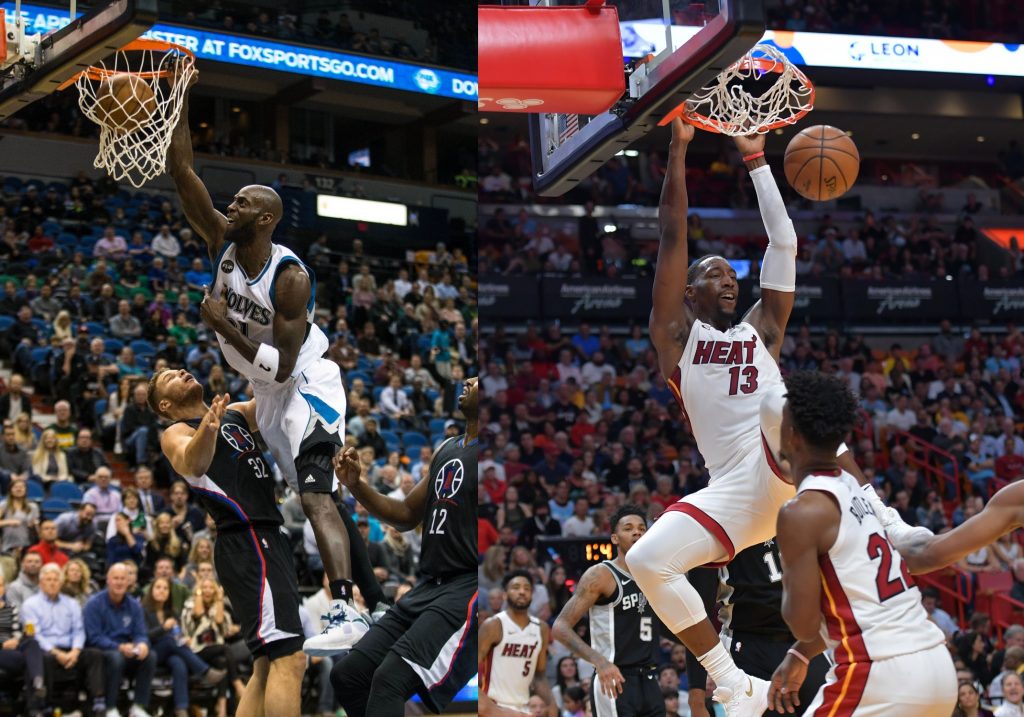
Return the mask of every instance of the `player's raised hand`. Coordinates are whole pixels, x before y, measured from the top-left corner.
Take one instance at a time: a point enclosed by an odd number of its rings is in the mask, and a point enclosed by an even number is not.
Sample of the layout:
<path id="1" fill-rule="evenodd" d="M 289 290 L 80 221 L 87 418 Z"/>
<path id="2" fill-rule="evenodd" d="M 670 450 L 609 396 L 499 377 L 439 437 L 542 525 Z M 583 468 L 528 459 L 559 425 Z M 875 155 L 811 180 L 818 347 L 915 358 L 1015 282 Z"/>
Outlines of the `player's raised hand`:
<path id="1" fill-rule="evenodd" d="M 168 82 L 172 87 L 177 83 L 179 76 L 185 74 L 186 58 L 180 58 L 175 62 L 172 70 L 168 78 Z M 198 80 L 199 76 L 199 72 L 192 61 L 193 69 L 188 79 L 188 87 L 193 86 Z"/>
<path id="2" fill-rule="evenodd" d="M 808 665 L 789 652 L 773 674 L 770 684 L 768 696 L 768 707 L 782 714 L 795 712 L 794 706 L 800 706 L 799 691 L 806 677 Z"/>
<path id="3" fill-rule="evenodd" d="M 738 135 L 733 137 L 735 145 L 740 152 L 742 156 L 746 157 L 763 151 L 765 146 L 766 134 L 750 134 L 752 135 L 742 136 Z"/>
<path id="4" fill-rule="evenodd" d="M 617 666 L 609 661 L 606 660 L 598 665 L 596 673 L 599 680 L 602 693 L 611 699 L 615 699 L 622 693 L 623 689 L 624 678 Z"/>
<path id="5" fill-rule="evenodd" d="M 224 394 L 220 396 L 215 396 L 205 417 L 205 422 L 208 429 L 215 432 L 220 429 L 220 421 L 231 399 L 230 394 Z"/>
<path id="6" fill-rule="evenodd" d="M 358 458 L 358 453 L 354 448 L 348 447 L 336 453 L 333 462 L 336 476 L 341 484 L 350 489 L 360 481 L 361 469 Z"/>
<path id="7" fill-rule="evenodd" d="M 687 144 L 694 139 L 695 129 L 694 125 L 684 122 L 678 117 L 673 119 L 671 123 L 672 131 L 672 144 Z"/>
<path id="8" fill-rule="evenodd" d="M 223 326 L 227 319 L 227 307 L 225 299 L 216 299 L 211 296 L 208 286 L 204 286 L 204 297 L 200 308 L 201 318 L 206 325 L 215 330 L 219 327 Z"/>

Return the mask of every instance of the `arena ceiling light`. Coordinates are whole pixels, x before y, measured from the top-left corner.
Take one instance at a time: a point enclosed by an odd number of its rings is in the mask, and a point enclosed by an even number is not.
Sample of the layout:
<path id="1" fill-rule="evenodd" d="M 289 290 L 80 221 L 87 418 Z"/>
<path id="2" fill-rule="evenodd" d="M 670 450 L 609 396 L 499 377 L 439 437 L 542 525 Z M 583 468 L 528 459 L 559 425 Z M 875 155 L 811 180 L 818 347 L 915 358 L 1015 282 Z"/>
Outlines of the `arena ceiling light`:
<path id="1" fill-rule="evenodd" d="M 400 226 L 408 226 L 408 209 L 406 205 L 402 204 L 320 194 L 317 198 L 317 210 L 318 216 L 330 218 Z"/>

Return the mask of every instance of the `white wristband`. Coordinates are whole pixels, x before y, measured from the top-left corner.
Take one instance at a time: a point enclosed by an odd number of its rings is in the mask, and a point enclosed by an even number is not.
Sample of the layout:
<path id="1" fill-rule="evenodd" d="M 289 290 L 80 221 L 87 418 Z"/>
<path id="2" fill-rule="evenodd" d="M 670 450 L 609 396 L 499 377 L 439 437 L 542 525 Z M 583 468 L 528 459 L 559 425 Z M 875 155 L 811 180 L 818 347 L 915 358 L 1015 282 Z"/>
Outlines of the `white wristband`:
<path id="1" fill-rule="evenodd" d="M 277 376 L 279 364 L 279 351 L 267 343 L 263 343 L 258 350 L 252 364 L 253 368 L 258 376 L 266 380 L 271 381 L 275 381 Z"/>

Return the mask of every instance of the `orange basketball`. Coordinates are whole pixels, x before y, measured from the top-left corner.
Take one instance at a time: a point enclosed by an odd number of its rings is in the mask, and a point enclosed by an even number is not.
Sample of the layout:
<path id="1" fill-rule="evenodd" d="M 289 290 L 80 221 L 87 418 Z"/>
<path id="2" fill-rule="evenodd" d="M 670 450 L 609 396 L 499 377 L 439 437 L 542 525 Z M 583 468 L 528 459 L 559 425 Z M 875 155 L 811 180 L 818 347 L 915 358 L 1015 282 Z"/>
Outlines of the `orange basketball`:
<path id="1" fill-rule="evenodd" d="M 858 175 L 860 162 L 858 150 L 852 139 L 841 130 L 829 125 L 818 125 L 804 129 L 791 140 L 785 152 L 784 169 L 787 181 L 799 194 L 811 200 L 824 201 L 840 197 L 852 187 Z"/>
<path id="2" fill-rule="evenodd" d="M 130 132 L 136 130 L 149 123 L 156 110 L 156 101 L 153 90 L 145 80 L 135 75 L 127 73 L 119 73 L 102 82 L 98 88 L 95 109 L 96 117 L 99 123 L 120 132 Z"/>

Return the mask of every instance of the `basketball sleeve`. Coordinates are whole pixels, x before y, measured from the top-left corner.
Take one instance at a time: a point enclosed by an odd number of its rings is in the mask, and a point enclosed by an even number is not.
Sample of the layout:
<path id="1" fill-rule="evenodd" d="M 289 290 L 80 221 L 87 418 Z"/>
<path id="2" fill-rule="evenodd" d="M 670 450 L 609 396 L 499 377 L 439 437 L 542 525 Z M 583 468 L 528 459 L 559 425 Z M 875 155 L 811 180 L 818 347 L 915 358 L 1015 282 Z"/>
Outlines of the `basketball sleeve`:
<path id="1" fill-rule="evenodd" d="M 754 185 L 762 218 L 769 240 L 760 271 L 760 286 L 764 288 L 785 292 L 795 292 L 796 275 L 797 236 L 792 222 L 789 217 L 780 192 L 772 174 L 770 166 L 764 165 L 749 171 Z"/>

